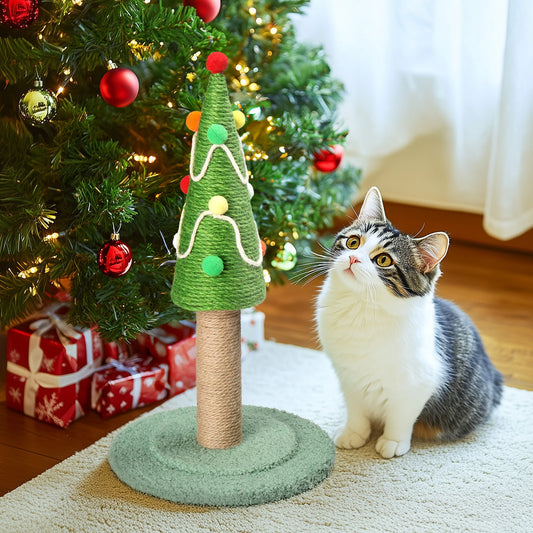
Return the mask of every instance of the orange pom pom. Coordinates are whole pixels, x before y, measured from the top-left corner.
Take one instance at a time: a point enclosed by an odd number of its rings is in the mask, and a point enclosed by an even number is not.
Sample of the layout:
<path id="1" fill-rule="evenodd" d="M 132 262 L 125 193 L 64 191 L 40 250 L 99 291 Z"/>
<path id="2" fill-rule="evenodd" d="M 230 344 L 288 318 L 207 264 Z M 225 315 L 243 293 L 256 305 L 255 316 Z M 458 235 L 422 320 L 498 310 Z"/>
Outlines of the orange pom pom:
<path id="1" fill-rule="evenodd" d="M 201 112 L 199 111 L 191 111 L 187 116 L 186 121 L 186 125 L 189 130 L 196 132 L 198 129 L 201 116 Z"/>

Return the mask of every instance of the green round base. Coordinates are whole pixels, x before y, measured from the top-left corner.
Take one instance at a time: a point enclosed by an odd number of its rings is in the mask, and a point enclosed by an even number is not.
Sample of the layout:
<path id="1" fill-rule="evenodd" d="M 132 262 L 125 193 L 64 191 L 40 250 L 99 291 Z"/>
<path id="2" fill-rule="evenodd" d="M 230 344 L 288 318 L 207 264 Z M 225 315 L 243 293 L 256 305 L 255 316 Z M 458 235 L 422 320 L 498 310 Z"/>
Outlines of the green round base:
<path id="1" fill-rule="evenodd" d="M 220 506 L 244 506 L 270 502 L 291 497 L 313 487 L 329 475 L 335 460 L 335 447 L 328 435 L 314 423 L 287 412 L 255 406 L 243 406 L 242 443 L 230 449 L 207 449 L 198 444 L 196 438 L 196 407 L 188 407 L 158 413 L 139 419 L 125 427 L 113 440 L 109 454 L 109 464 L 120 480 L 136 490 L 164 499 L 185 504 Z"/>

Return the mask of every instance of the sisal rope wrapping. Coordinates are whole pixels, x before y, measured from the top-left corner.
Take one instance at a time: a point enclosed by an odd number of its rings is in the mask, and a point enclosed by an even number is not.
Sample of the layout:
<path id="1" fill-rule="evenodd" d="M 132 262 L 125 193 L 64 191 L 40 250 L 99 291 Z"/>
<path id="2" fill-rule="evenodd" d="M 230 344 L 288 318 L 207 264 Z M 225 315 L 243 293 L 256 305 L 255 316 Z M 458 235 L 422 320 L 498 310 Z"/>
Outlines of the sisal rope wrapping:
<path id="1" fill-rule="evenodd" d="M 241 334 L 240 311 L 219 311 L 197 311 L 197 439 L 199 444 L 206 448 L 222 449 L 237 446 L 242 440 L 241 360 Z"/>

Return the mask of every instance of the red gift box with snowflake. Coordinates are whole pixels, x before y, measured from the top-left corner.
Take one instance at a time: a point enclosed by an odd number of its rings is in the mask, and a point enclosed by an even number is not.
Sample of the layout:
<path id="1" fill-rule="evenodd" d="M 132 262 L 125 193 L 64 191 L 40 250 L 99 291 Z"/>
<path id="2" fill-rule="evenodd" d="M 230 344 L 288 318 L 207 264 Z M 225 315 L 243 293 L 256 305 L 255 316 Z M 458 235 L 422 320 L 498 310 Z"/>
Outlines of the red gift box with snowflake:
<path id="1" fill-rule="evenodd" d="M 139 346 L 159 361 L 169 365 L 168 387 L 170 396 L 175 396 L 196 385 L 196 346 L 195 327 L 194 323 L 184 321 L 176 324 L 166 324 L 160 327 L 150 330 L 138 337 Z"/>
<path id="2" fill-rule="evenodd" d="M 149 330 L 137 337 L 137 342 L 141 353 L 148 353 L 162 362 L 168 363 L 171 356 L 175 353 L 177 344 L 182 341 L 193 336 L 196 330 L 195 323 L 184 321 L 182 322 L 165 324 L 160 327 Z"/>
<path id="3" fill-rule="evenodd" d="M 42 421 L 64 428 L 87 412 L 90 407 L 90 386 L 92 373 L 101 365 L 102 349 L 100 337 L 92 330 L 75 328 L 65 321 L 66 306 L 49 308 L 42 317 L 26 321 L 10 329 L 7 336 L 6 406 Z"/>
<path id="4" fill-rule="evenodd" d="M 140 348 L 139 343 L 135 340 L 130 341 L 107 341 L 103 342 L 103 354 L 105 363 L 109 363 L 115 360 L 118 361 L 124 361 L 138 355 L 145 353 L 145 350 Z"/>
<path id="5" fill-rule="evenodd" d="M 188 389 L 193 388 L 196 384 L 196 337 L 195 335 L 173 345 L 171 353 L 168 358 L 169 366 L 169 376 L 168 380 L 169 390 L 169 396 L 174 396 L 183 392 Z"/>
<path id="6" fill-rule="evenodd" d="M 167 380 L 168 366 L 156 363 L 153 358 L 137 358 L 124 361 L 113 361 L 109 364 L 100 368 L 93 376 L 91 394 L 92 408 L 96 410 L 102 418 L 107 418 L 154 402 L 165 398 L 167 394 L 166 384 Z"/>

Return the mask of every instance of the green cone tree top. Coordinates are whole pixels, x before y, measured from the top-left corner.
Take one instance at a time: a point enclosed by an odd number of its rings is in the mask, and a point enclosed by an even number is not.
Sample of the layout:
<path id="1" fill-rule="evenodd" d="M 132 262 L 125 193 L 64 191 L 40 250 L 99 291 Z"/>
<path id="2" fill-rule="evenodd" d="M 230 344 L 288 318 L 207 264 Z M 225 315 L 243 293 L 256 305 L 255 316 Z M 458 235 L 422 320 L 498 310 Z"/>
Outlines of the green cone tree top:
<path id="1" fill-rule="evenodd" d="M 207 68 L 212 71 L 198 127 L 192 142 L 189 188 L 178 231 L 174 239 L 174 245 L 177 251 L 177 260 L 171 298 L 178 306 L 193 311 L 226 310 L 238 310 L 256 305 L 264 300 L 266 289 L 263 275 L 261 244 L 250 201 L 254 190 L 249 182 L 245 160 L 229 99 L 225 77 L 222 73 L 227 65 L 226 55 L 215 51 L 207 58 Z"/>

